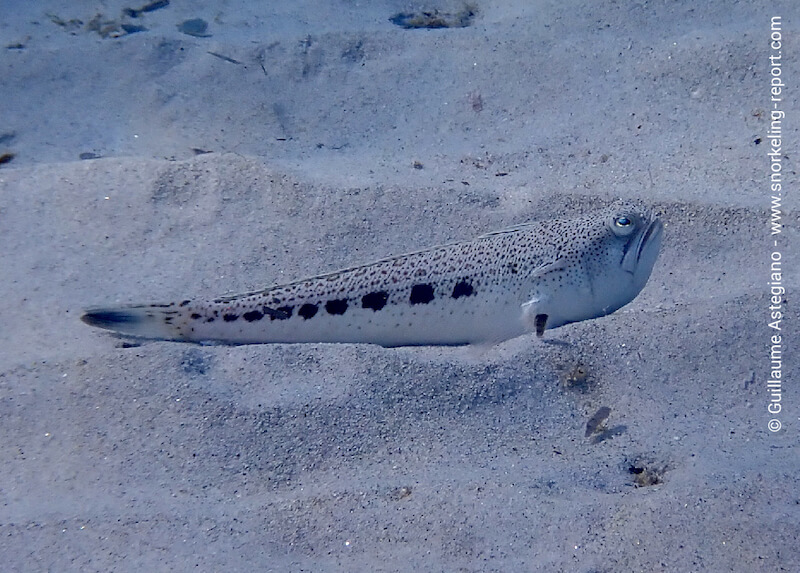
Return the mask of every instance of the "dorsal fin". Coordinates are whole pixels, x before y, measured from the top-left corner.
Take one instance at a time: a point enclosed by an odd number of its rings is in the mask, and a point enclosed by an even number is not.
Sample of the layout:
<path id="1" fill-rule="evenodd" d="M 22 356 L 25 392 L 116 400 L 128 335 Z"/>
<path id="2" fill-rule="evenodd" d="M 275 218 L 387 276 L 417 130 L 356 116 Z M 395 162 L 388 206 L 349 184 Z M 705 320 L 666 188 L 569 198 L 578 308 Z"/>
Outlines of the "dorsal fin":
<path id="1" fill-rule="evenodd" d="M 478 236 L 477 239 L 483 239 L 505 234 L 509 234 L 523 231 L 527 231 L 531 227 L 538 225 L 538 223 L 532 222 L 527 223 L 523 223 L 509 228 L 489 232 Z"/>

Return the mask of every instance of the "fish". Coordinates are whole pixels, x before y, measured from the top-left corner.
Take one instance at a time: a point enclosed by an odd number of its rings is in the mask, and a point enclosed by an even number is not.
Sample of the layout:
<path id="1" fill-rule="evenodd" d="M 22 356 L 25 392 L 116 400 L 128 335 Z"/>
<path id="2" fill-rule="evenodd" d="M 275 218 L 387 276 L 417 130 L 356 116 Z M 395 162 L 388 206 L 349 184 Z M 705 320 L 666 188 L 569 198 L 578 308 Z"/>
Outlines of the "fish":
<path id="1" fill-rule="evenodd" d="M 81 318 L 84 323 L 128 337 L 213 344 L 310 343 L 368 343 L 386 346 L 496 344 L 534 331 L 541 338 L 547 330 L 608 315 L 632 301 L 647 284 L 660 250 L 665 227 L 652 210 L 636 202 L 617 201 L 605 208 L 572 218 L 551 218 L 485 234 L 471 240 L 450 243 L 251 292 L 208 299 L 187 299 L 166 303 L 88 308 Z"/>

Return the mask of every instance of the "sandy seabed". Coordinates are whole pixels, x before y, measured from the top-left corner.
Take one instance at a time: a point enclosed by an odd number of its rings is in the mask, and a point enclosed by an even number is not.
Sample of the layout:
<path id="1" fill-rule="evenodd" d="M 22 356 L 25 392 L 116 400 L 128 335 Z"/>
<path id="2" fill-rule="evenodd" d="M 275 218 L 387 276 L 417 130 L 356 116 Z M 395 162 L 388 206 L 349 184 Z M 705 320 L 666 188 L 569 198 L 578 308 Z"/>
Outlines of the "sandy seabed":
<path id="1" fill-rule="evenodd" d="M 21 7 L 0 6 L 0 156 L 0 332 L 0 553 L 5 571 L 523 571 L 599 573 L 626 571 L 800 571 L 800 518 L 796 325 L 792 290 L 800 281 L 794 157 L 799 144 L 795 94 L 787 100 L 782 142 L 785 204 L 777 247 L 769 228 L 770 17 L 782 15 L 787 85 L 798 84 L 800 69 L 792 51 L 799 7 L 789 1 L 743 3 L 475 2 L 467 27 L 404 30 L 389 19 L 422 7 L 402 2 L 259 3 L 175 2 L 134 16 L 122 10 L 142 7 L 111 0 L 101 3 L 44 1 Z M 633 303 L 610 316 L 485 348 L 384 348 L 368 345 L 199 346 L 165 342 L 131 344 L 85 326 L 77 319 L 85 306 L 208 297 L 275 284 L 524 222 L 588 211 L 620 197 L 640 199 L 658 209 L 667 229 L 662 253 L 648 285 Z M 783 430 L 769 432 L 769 254 L 783 253 Z M 444 16 L 461 13 L 465 4 L 434 1 L 424 9 Z M 608 419 L 587 437 L 587 425 L 602 407 Z"/>

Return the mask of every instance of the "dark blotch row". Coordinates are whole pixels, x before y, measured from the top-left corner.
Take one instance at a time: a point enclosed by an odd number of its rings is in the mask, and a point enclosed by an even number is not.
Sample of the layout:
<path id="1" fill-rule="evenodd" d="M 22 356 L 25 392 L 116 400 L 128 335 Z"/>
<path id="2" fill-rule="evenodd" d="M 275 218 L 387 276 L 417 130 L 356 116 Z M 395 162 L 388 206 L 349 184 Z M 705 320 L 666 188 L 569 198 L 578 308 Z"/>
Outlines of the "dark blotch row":
<path id="1" fill-rule="evenodd" d="M 294 306 L 283 306 L 276 309 L 264 306 L 261 310 L 254 310 L 246 312 L 240 316 L 244 319 L 249 322 L 259 321 L 266 316 L 270 316 L 270 320 L 285 320 L 291 318 Z M 225 322 L 232 322 L 238 320 L 240 315 L 232 313 L 227 313 L 222 315 Z M 192 319 L 200 319 L 201 315 L 197 313 L 190 314 Z M 206 322 L 212 322 L 214 318 L 209 318 Z"/>
<path id="2" fill-rule="evenodd" d="M 412 286 L 408 302 L 412 305 L 429 303 L 435 299 L 434 286 L 430 284 L 425 283 Z M 242 316 L 249 321 L 259 320 L 268 314 L 273 320 L 291 318 L 294 306 L 285 306 L 274 310 L 264 306 L 263 312 L 255 311 L 249 312 Z M 385 291 L 374 291 L 361 297 L 361 308 L 372 310 L 376 312 L 386 307 L 389 297 L 389 293 Z M 348 299 L 333 299 L 324 303 L 324 310 L 331 315 L 344 315 L 349 307 Z M 454 286 L 451 297 L 455 299 L 475 295 L 475 289 L 469 282 L 462 280 Z M 321 304 L 303 303 L 296 314 L 306 320 L 310 319 L 317 315 Z M 224 320 L 229 320 L 227 314 Z"/>

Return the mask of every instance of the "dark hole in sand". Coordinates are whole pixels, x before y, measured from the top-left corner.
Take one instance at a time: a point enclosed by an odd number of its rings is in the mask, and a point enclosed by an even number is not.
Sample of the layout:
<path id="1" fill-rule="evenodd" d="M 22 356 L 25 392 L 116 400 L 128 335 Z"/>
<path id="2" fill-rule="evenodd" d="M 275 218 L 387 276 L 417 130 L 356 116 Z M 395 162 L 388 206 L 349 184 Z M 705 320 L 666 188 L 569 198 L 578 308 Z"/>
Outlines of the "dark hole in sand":
<path id="1" fill-rule="evenodd" d="M 200 18 L 186 20 L 178 25 L 178 30 L 183 33 L 191 36 L 200 37 L 208 37 L 211 35 L 206 33 L 208 28 L 208 23 L 204 20 Z"/>
<path id="2" fill-rule="evenodd" d="M 461 10 L 457 12 L 442 12 L 438 10 L 422 10 L 414 12 L 403 12 L 396 14 L 389 19 L 392 23 L 405 29 L 427 29 L 460 28 L 467 27 L 471 25 L 476 13 L 474 8 L 466 6 Z"/>

